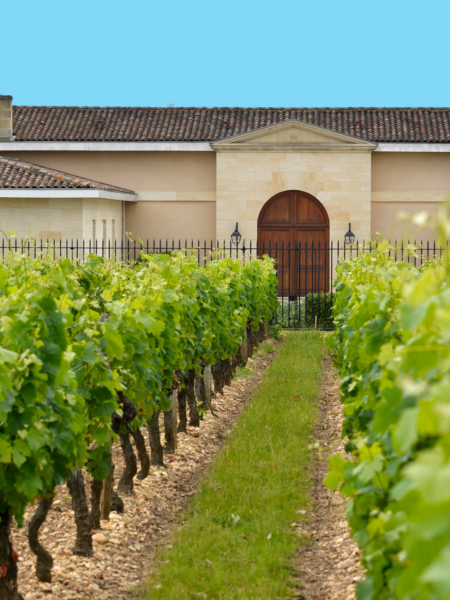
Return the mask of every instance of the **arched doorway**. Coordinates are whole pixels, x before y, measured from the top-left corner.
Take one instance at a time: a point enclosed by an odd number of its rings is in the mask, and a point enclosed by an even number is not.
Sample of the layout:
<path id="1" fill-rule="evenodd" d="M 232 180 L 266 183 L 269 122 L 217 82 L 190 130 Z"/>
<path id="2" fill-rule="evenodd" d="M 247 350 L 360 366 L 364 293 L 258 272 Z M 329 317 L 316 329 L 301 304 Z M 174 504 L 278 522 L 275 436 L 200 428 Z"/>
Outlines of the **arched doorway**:
<path id="1" fill-rule="evenodd" d="M 329 283 L 329 218 L 326 210 L 319 200 L 310 194 L 296 190 L 290 190 L 275 195 L 264 205 L 258 218 L 258 246 L 260 254 L 267 253 L 277 260 L 280 295 L 293 297 L 303 296 L 308 292 L 328 291 Z"/>

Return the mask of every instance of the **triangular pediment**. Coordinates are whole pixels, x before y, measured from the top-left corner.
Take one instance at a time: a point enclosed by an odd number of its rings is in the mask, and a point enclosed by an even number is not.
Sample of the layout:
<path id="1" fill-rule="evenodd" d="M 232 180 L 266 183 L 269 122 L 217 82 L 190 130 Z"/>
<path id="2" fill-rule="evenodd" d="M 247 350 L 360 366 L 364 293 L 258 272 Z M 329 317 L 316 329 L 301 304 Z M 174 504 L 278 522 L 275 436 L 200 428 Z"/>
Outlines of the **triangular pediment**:
<path id="1" fill-rule="evenodd" d="M 264 127 L 254 131 L 229 137 L 210 144 L 215 151 L 245 151 L 249 152 L 258 151 L 291 151 L 295 152 L 302 151 L 371 151 L 377 148 L 375 144 L 345 134 L 341 134 L 321 127 L 295 120 L 291 120 L 281 123 Z"/>

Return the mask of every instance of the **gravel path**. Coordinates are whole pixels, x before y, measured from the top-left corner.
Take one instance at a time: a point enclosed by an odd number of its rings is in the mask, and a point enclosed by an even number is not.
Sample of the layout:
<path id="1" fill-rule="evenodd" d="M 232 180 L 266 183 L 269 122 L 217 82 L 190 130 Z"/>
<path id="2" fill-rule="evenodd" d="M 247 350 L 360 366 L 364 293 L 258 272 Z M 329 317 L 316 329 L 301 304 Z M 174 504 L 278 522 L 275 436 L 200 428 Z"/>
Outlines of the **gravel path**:
<path id="1" fill-rule="evenodd" d="M 341 438 L 343 412 L 339 397 L 339 381 L 330 358 L 326 357 L 323 364 L 324 375 L 319 415 L 312 440 L 320 444 L 321 451 L 317 453 L 311 468 L 312 490 L 312 503 L 311 510 L 296 528 L 298 535 L 306 541 L 299 549 L 293 565 L 296 578 L 298 582 L 297 600 L 355 600 L 355 584 L 364 579 L 364 570 L 360 564 L 360 554 L 357 544 L 350 538 L 348 522 L 344 514 L 345 502 L 340 494 L 325 487 L 322 483 L 327 473 L 327 458 L 338 452 L 344 453 L 344 442 Z"/>
<path id="2" fill-rule="evenodd" d="M 51 584 L 40 583 L 35 576 L 35 557 L 30 550 L 26 536 L 28 523 L 36 508 L 30 506 L 26 511 L 24 528 L 13 528 L 13 546 L 19 554 L 19 589 L 26 600 L 48 599 L 53 600 L 120 600 L 130 597 L 130 591 L 143 581 L 152 565 L 155 551 L 159 544 L 163 544 L 175 520 L 195 492 L 197 482 L 219 450 L 229 431 L 233 428 L 247 401 L 259 384 L 263 373 L 275 357 L 276 352 L 254 356 L 249 362 L 251 374 L 237 380 L 213 401 L 216 417 L 207 413 L 199 428 L 189 428 L 188 434 L 179 434 L 179 447 L 175 455 L 165 455 L 166 468 L 152 468 L 149 476 L 144 481 L 134 480 L 135 490 L 131 496 L 121 496 L 125 504 L 125 514 L 111 513 L 110 521 L 101 521 L 102 532 L 97 532 L 94 538 L 94 555 L 88 559 L 71 554 L 75 538 L 75 526 L 69 493 L 65 485 L 59 487 L 53 506 L 40 533 L 40 541 L 54 558 Z M 125 464 L 117 445 L 114 449 L 115 475 L 117 481 Z M 146 430 L 142 428 L 143 433 L 150 453 Z M 90 483 L 86 477 L 86 488 L 89 493 Z M 274 341 L 275 350 L 280 345 Z"/>

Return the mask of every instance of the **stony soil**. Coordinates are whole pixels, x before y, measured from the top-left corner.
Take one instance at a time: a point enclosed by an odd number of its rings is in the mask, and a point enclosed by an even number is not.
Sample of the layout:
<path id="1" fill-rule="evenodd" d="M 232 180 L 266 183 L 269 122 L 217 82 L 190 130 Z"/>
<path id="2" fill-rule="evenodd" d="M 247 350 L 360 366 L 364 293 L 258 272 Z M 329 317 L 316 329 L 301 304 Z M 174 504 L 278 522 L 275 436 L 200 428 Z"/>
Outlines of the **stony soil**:
<path id="1" fill-rule="evenodd" d="M 149 476 L 143 481 L 135 480 L 135 492 L 131 495 L 122 497 L 125 504 L 125 514 L 111 513 L 110 521 L 102 521 L 101 532 L 94 532 L 94 555 L 88 559 L 71 554 L 75 538 L 75 526 L 70 497 L 65 485 L 59 486 L 53 506 L 40 533 L 40 541 L 54 558 L 52 584 L 40 583 L 35 576 L 35 557 L 29 548 L 26 535 L 28 523 L 36 508 L 27 508 L 23 529 L 13 528 L 13 546 L 19 554 L 19 589 L 26 600 L 48 599 L 53 600 L 72 599 L 83 600 L 119 600 L 129 597 L 129 592 L 142 582 L 150 569 L 156 548 L 164 543 L 174 521 L 195 492 L 197 482 L 220 448 L 225 438 L 236 422 L 246 403 L 260 382 L 262 374 L 273 359 L 275 353 L 255 355 L 249 362 L 251 373 L 234 381 L 230 387 L 225 388 L 224 396 L 218 395 L 213 404 L 215 416 L 210 413 L 205 415 L 200 428 L 189 428 L 188 434 L 179 434 L 179 446 L 175 455 L 165 455 L 166 468 L 152 468 Z M 117 481 L 123 468 L 123 462 L 119 447 L 114 448 L 115 475 Z M 148 444 L 147 432 L 143 429 L 143 433 Z M 275 351 L 280 344 L 274 341 Z M 87 491 L 90 482 L 86 479 Z"/>
<path id="2" fill-rule="evenodd" d="M 324 374 L 319 414 L 312 440 L 320 445 L 320 450 L 316 452 L 314 463 L 311 468 L 312 486 L 312 503 L 310 511 L 299 511 L 307 518 L 296 525 L 296 531 L 305 543 L 299 549 L 293 566 L 299 589 L 295 597 L 299 600 L 355 600 L 355 584 L 364 579 L 364 570 L 360 564 L 360 552 L 356 543 L 350 538 L 348 522 L 344 513 L 345 502 L 339 492 L 329 490 L 322 483 L 327 473 L 327 458 L 338 452 L 345 454 L 344 442 L 341 438 L 343 412 L 339 397 L 339 380 L 328 356 L 324 361 L 323 370 Z"/>

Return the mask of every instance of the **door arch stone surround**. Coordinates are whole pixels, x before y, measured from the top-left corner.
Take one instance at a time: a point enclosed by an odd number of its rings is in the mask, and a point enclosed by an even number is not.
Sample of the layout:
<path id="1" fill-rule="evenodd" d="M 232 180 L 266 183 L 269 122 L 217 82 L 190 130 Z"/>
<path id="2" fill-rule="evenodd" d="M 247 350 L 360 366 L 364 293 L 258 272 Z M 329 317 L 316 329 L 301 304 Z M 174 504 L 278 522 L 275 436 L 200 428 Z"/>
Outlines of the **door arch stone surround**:
<path id="1" fill-rule="evenodd" d="M 237 220 L 243 241 L 256 243 L 258 216 L 267 199 L 285 190 L 302 190 L 317 198 L 328 212 L 330 223 L 330 240 L 342 240 L 350 222 L 359 239 L 368 238 L 371 228 L 371 154 L 377 144 L 362 143 L 358 140 L 300 122 L 289 122 L 250 133 L 237 136 L 211 144 L 216 153 L 216 233 L 218 239 L 229 239 Z"/>

